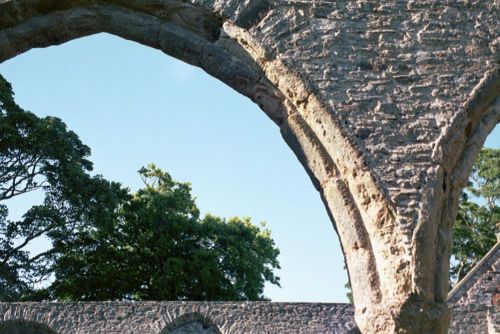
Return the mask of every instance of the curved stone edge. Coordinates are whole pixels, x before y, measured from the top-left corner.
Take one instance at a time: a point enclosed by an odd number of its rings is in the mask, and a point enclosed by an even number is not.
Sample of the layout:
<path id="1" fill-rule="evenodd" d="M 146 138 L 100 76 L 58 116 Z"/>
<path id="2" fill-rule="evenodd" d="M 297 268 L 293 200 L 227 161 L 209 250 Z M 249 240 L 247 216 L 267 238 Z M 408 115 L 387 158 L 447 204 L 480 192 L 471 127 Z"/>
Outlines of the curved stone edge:
<path id="1" fill-rule="evenodd" d="M 459 196 L 471 171 L 473 161 L 481 149 L 487 136 L 493 129 L 500 119 L 500 68 L 498 67 L 487 72 L 479 84 L 475 86 L 470 95 L 452 121 L 450 126 L 442 130 L 442 134 L 435 144 L 433 155 L 434 165 L 428 172 L 429 176 L 422 191 L 422 202 L 419 209 L 419 219 L 412 238 L 413 249 L 412 262 L 414 274 L 412 285 L 415 289 L 415 294 L 425 301 L 432 302 L 444 303 L 448 292 L 449 260 L 451 253 L 453 223 L 457 213 Z"/>
<path id="2" fill-rule="evenodd" d="M 378 224 L 385 224 L 386 229 L 392 229 L 393 214 L 363 161 L 360 153 L 356 151 L 316 96 L 309 94 L 305 83 L 280 75 L 288 72 L 281 63 L 272 64 L 279 69 L 273 78 L 276 83 L 269 82 L 266 70 L 271 66 L 260 64 L 255 67 L 249 66 L 255 59 L 238 60 L 243 50 L 237 51 L 238 57 L 229 52 L 239 48 L 238 44 L 231 41 L 232 36 L 226 40 L 223 33 L 218 40 L 213 43 L 196 34 L 185 30 L 175 24 L 145 13 L 134 12 L 128 8 L 94 5 L 58 11 L 30 19 L 0 32 L 0 59 L 5 60 L 29 49 L 34 46 L 45 46 L 59 44 L 71 39 L 105 31 L 161 50 L 191 64 L 198 66 L 256 102 L 278 125 L 282 125 L 286 118 L 300 110 L 302 119 L 305 114 L 320 114 L 326 126 L 321 125 L 322 119 L 316 119 L 316 133 L 321 130 L 323 138 L 332 133 L 339 139 L 330 144 L 330 150 L 319 154 L 328 156 L 335 151 L 334 164 L 340 164 L 345 186 L 340 193 L 346 203 L 353 203 L 353 197 L 360 193 L 359 198 L 354 197 L 353 209 L 362 206 L 358 213 L 370 222 L 375 219 Z M 311 131 L 306 131 L 310 139 L 323 151 L 323 146 L 317 136 L 310 136 Z M 353 243 L 352 247 L 359 249 L 371 243 L 361 240 Z M 373 258 L 373 252 L 368 245 L 362 253 Z M 378 233 L 378 226 L 371 226 L 372 233 Z M 353 157 L 352 161 L 345 162 L 345 157 Z M 376 263 L 372 259 L 361 263 Z M 365 268 L 363 277 L 369 277 Z M 310 125 L 314 120 L 310 119 L 306 124 Z M 378 290 L 378 284 L 371 289 Z M 376 290 L 371 295 L 379 295 Z M 232 30 L 225 29 L 224 34 Z M 262 74 L 258 66 L 264 69 Z M 371 282 L 379 282 L 372 278 Z M 280 92 L 286 92 L 287 97 Z M 224 26 L 231 27 L 231 23 Z M 294 123 L 287 122 L 287 126 Z"/>
<path id="3" fill-rule="evenodd" d="M 34 322 L 54 328 L 60 334 L 109 334 L 114 333 L 129 334 L 133 333 L 158 334 L 169 330 L 177 321 L 188 320 L 193 316 L 198 320 L 200 316 L 218 328 L 222 334 L 301 333 L 354 333 L 356 328 L 353 317 L 353 306 L 348 304 L 308 303 L 235 302 L 199 302 L 166 301 L 162 302 L 79 302 L 57 303 L 0 303 L 0 321 L 15 319 Z"/>
<path id="4" fill-rule="evenodd" d="M 356 303 L 362 312 L 372 304 L 381 302 L 382 296 L 390 300 L 406 293 L 410 275 L 404 250 L 398 237 L 395 210 L 369 170 L 361 153 L 349 139 L 330 111 L 301 76 L 287 67 L 278 59 L 268 59 L 247 31 L 229 22 L 225 23 L 217 41 L 211 42 L 202 37 L 203 33 L 198 34 L 186 30 L 172 22 L 167 22 L 158 17 L 124 8 L 93 5 L 58 11 L 30 19 L 2 32 L 0 43 L 5 45 L 3 59 L 13 56 L 34 46 L 45 46 L 59 44 L 71 39 L 104 31 L 156 48 L 194 65 L 198 66 L 256 102 L 282 128 L 282 132 L 292 134 L 295 138 L 285 135 L 285 139 L 294 150 L 320 190 L 327 209 L 342 221 L 337 227 L 348 264 L 350 277 L 357 277 L 353 282 Z M 387 261 L 397 255 L 397 260 Z M 298 141 L 298 146 L 292 143 Z"/>
<path id="5" fill-rule="evenodd" d="M 486 119 L 489 112 L 488 109 L 495 104 L 495 100 L 500 96 L 500 64 L 485 73 L 483 77 L 477 85 L 473 88 L 466 101 L 459 107 L 460 109 L 451 121 L 451 124 L 443 130 L 435 145 L 432 158 L 446 170 L 451 173 L 455 170 L 462 169 L 461 176 L 454 182 L 465 182 L 469 175 L 467 168 L 463 169 L 459 167 L 459 161 L 463 159 L 467 147 L 471 145 L 471 139 L 478 140 L 473 138 L 477 129 L 481 122 L 491 123 L 493 121 L 495 126 L 495 121 Z M 482 129 L 482 137 L 486 138 L 489 132 Z"/>
<path id="6" fill-rule="evenodd" d="M 371 291 L 369 299 L 354 296 L 356 304 L 362 308 L 364 304 L 369 304 L 368 300 L 380 302 L 382 294 L 388 300 L 410 290 L 409 284 L 411 274 L 408 269 L 410 256 L 405 251 L 399 239 L 402 235 L 398 230 L 397 219 L 394 207 L 367 167 L 361 152 L 349 139 L 333 116 L 304 79 L 283 64 L 278 58 L 270 59 L 258 42 L 257 38 L 252 36 L 244 29 L 225 23 L 223 29 L 248 51 L 261 66 L 269 79 L 286 94 L 296 108 L 298 114 L 295 119 L 301 118 L 302 127 L 307 126 L 314 135 L 308 137 L 314 144 L 309 145 L 318 149 L 317 156 L 326 157 L 325 166 L 335 166 L 336 171 L 335 178 L 320 177 L 326 173 L 317 170 L 317 164 L 311 164 L 312 174 L 318 174 L 316 183 L 323 185 L 324 198 L 328 209 L 332 211 L 334 217 L 341 217 L 346 230 L 358 232 L 358 238 L 353 238 L 342 233 L 342 226 L 335 225 L 340 234 L 344 253 L 348 261 L 349 271 L 357 266 L 350 259 L 350 254 L 364 252 L 371 260 L 360 261 L 368 268 L 374 265 L 373 272 L 377 273 L 378 278 L 365 274 L 366 279 L 373 284 L 370 290 L 356 288 L 357 282 L 353 282 L 354 291 Z M 329 179 L 334 183 L 341 196 L 335 196 L 325 185 Z M 337 203 L 344 203 L 357 217 L 347 217 Z M 363 275 L 356 275 L 360 281 L 364 281 Z M 385 260 L 390 257 L 395 261 L 390 262 Z M 366 238 L 366 241 L 357 242 L 361 238 Z M 360 229 L 366 231 L 359 234 Z M 342 181 L 342 187 L 337 181 Z M 351 221 L 354 226 L 349 226 Z M 295 121 L 289 124 L 299 123 Z"/>
<path id="7" fill-rule="evenodd" d="M 0 29 L 4 30 L 13 27 L 30 20 L 53 13 L 84 7 L 90 7 L 95 5 L 117 7 L 128 9 L 132 11 L 139 11 L 165 21 L 175 22 L 176 25 L 180 26 L 189 31 L 195 32 L 206 39 L 213 42 L 219 37 L 219 33 L 222 22 L 222 18 L 213 11 L 209 10 L 201 6 L 192 4 L 188 1 L 170 0 L 163 0 L 160 2 L 157 0 L 98 0 L 100 1 L 86 0 L 9 0 L 0 2 Z M 192 20 L 193 17 L 197 17 L 197 20 Z M 212 15 L 204 15 L 209 12 Z"/>
<path id="8" fill-rule="evenodd" d="M 188 312 L 181 315 L 172 320 L 172 321 L 163 328 L 160 334 L 169 334 L 173 330 L 180 326 L 189 322 L 199 321 L 204 325 L 209 327 L 213 330 L 218 334 L 223 334 L 215 322 L 211 319 L 209 315 L 205 315 L 197 311 L 192 312 Z"/>
<path id="9" fill-rule="evenodd" d="M 315 93 L 309 93 L 303 98 L 300 93 L 303 85 L 305 92 L 310 91 L 306 81 L 300 78 L 300 75 L 287 68 L 278 60 L 274 60 L 275 62 L 268 66 L 274 70 L 282 66 L 283 70 L 278 70 L 276 78 L 271 78 L 271 84 L 267 79 L 266 75 L 262 76 L 260 72 L 251 66 L 249 68 L 242 66 L 245 73 L 235 81 L 230 81 L 234 70 L 209 73 L 225 82 L 245 95 L 255 99 L 251 91 L 245 90 L 249 87 L 247 79 L 253 83 L 258 82 L 263 84 L 263 88 L 267 88 L 274 87 L 279 93 L 279 95 L 284 94 L 278 98 L 278 113 L 269 113 L 275 122 L 279 124 L 284 124 L 288 127 L 295 127 L 298 134 L 299 128 L 303 129 L 307 127 L 310 131 L 304 131 L 316 153 L 314 153 L 327 158 L 325 166 L 332 169 L 331 164 L 337 167 L 335 183 L 339 178 L 346 190 L 340 192 L 340 198 L 345 201 L 344 205 L 352 204 L 353 212 L 362 217 L 362 224 L 370 236 L 374 233 L 374 237 L 375 245 L 365 246 L 371 248 L 371 253 L 380 254 L 378 247 L 382 249 L 382 253 L 386 251 L 385 255 L 392 255 L 399 252 L 397 248 L 387 247 L 387 241 L 391 243 L 391 239 L 383 240 L 393 234 L 399 234 L 394 229 L 394 224 L 387 224 L 394 221 L 398 217 L 382 215 L 382 219 L 378 219 L 378 214 L 374 217 L 369 214 L 372 207 L 378 213 L 382 212 L 387 214 L 387 210 L 376 205 L 372 206 L 367 205 L 363 200 L 367 198 L 370 200 L 371 189 L 365 192 L 366 189 L 355 187 L 359 184 L 363 186 L 375 184 L 374 188 L 376 193 L 383 192 L 377 185 L 375 180 L 370 180 L 369 177 L 374 178 L 368 170 L 368 183 L 360 182 L 356 182 L 357 175 L 349 175 L 350 172 L 360 167 L 355 163 L 361 161 L 361 172 L 363 169 L 363 159 L 359 150 L 356 149 L 352 143 L 348 143 L 348 149 L 336 151 L 342 146 L 337 139 L 323 138 L 327 133 L 329 138 L 332 133 L 341 132 L 341 127 L 336 128 L 336 120 L 332 118 L 328 108 L 325 108 L 318 97 Z M 446 228 L 439 227 L 442 222 L 449 218 L 450 214 L 443 209 L 430 208 L 422 208 L 428 211 L 421 210 L 421 224 L 419 230 L 415 236 L 422 232 L 422 236 L 430 237 L 426 240 L 435 240 L 436 236 L 439 238 L 448 238 Z M 212 71 L 213 66 L 219 59 L 229 59 L 233 63 L 238 63 L 238 57 L 231 52 L 221 54 L 217 44 L 222 39 L 220 38 L 214 43 L 206 43 L 202 49 L 202 58 L 196 56 L 192 58 L 186 56 L 186 59 L 192 59 L 196 65 L 204 68 L 208 71 Z M 440 204 L 435 201 L 435 198 L 445 197 L 447 190 L 443 188 L 441 195 L 440 187 L 443 185 L 439 182 L 444 179 L 443 184 L 446 184 L 446 178 L 451 176 L 438 168 L 430 174 L 436 176 L 432 178 L 434 183 L 429 185 L 430 191 L 426 194 L 430 197 L 426 200 L 438 206 L 450 207 L 455 202 L 453 198 Z M 426 297 L 423 299 L 439 299 L 442 294 L 441 288 L 444 275 L 437 274 L 434 278 L 425 277 L 427 285 L 420 291 L 415 291 L 417 295 Z M 374 271 L 382 274 L 385 279 L 394 279 L 393 270 L 400 276 L 402 272 L 398 272 L 398 268 L 390 264 L 387 269 L 382 269 L 375 267 Z M 431 273 L 442 268 L 436 268 L 446 256 L 442 257 L 446 249 L 440 251 L 437 256 L 435 261 L 431 263 L 430 267 L 424 268 L 430 270 L 423 270 Z M 168 23 L 173 26 L 166 25 L 161 26 L 170 31 L 163 36 L 171 36 L 172 30 L 175 30 L 176 24 Z M 414 276 L 414 283 L 412 288 L 425 286 L 417 281 L 420 277 Z M 401 290 L 395 292 L 407 292 L 408 286 L 404 283 L 396 288 Z M 402 256 L 396 264 L 404 267 L 407 260 Z M 134 31 L 129 31 L 133 34 L 129 36 L 122 33 L 123 37 L 134 40 L 139 37 L 134 36 Z M 291 78 L 293 83 L 299 82 L 299 86 L 292 86 L 291 90 L 286 89 L 290 86 L 290 82 L 286 82 Z M 371 262 L 379 265 L 383 262 L 384 255 L 380 255 L 377 261 Z M 354 156 L 356 162 L 348 161 L 344 161 L 345 157 Z M 330 197 L 334 195 L 327 195 L 321 194 L 326 202 L 331 201 Z M 348 142 L 350 139 L 340 133 L 340 141 L 344 140 Z M 383 226 L 371 225 L 372 221 L 386 224 Z M 384 291 L 384 295 L 391 299 L 391 291 Z M 402 277 L 401 283 L 409 280 L 408 275 Z M 112 33 L 119 34 L 113 31 L 112 26 L 107 26 L 108 31 Z M 431 256 L 437 250 L 432 250 L 424 253 Z M 101 19 L 107 15 L 103 8 L 101 11 Z M 422 256 L 421 254 L 414 255 L 414 262 L 418 265 L 416 258 Z M 439 220 L 437 228 L 430 223 Z M 319 169 L 316 166 L 313 170 L 315 175 Z M 425 249 L 425 245 L 420 245 L 416 248 Z M 446 242 L 438 246 L 446 248 Z M 149 41 L 145 40 L 140 42 L 147 45 Z M 313 159 L 309 159 L 306 162 L 308 166 Z M 420 262 L 423 265 L 429 262 L 425 260 Z M 266 69 L 265 64 L 259 63 L 260 66 Z M 339 156 L 339 160 L 335 159 L 335 152 Z M 320 183 L 326 190 L 326 183 Z M 338 190 L 340 187 L 338 183 L 334 188 Z M 280 85 L 280 79 L 283 79 L 284 83 Z M 442 218 L 436 212 L 442 212 Z M 359 227 L 359 217 L 350 219 L 357 219 Z M 354 243 L 353 248 L 360 247 Z M 303 147 L 308 145 L 304 140 Z M 493 107 L 493 112 L 499 108 Z M 313 156 L 308 151 L 306 155 Z M 143 28 L 149 29 L 148 24 Z M 166 45 L 160 46 L 162 48 L 166 48 Z M 344 242 L 344 250 L 346 247 L 346 242 Z M 114 14 L 107 17 L 113 18 Z M 488 124 L 494 124 L 491 122 L 485 122 Z M 431 243 L 431 247 L 437 244 Z M 381 287 L 386 288 L 385 283 Z M 386 204 L 390 206 L 389 200 Z M 186 32 L 182 28 L 181 32 Z M 228 44 L 232 44 L 229 39 Z M 169 52 L 174 52 L 172 48 Z M 281 77 L 283 73 L 287 75 Z M 349 243 L 347 247 L 352 246 Z M 335 129 L 331 130 L 330 126 Z M 433 213 L 432 217 L 428 216 Z M 245 65 L 245 61 L 241 64 Z M 492 115 L 491 119 L 495 119 Z M 379 240 L 381 244 L 377 244 Z M 375 255 L 371 255 L 376 259 Z M 143 36 L 147 34 L 140 34 Z"/>

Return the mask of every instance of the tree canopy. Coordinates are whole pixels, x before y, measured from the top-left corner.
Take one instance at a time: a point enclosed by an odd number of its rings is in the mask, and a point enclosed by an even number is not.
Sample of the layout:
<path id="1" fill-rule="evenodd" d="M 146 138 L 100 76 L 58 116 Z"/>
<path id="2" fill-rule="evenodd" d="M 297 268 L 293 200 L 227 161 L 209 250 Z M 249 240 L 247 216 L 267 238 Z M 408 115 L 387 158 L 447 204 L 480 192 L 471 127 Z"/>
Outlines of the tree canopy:
<path id="1" fill-rule="evenodd" d="M 451 280 L 456 282 L 463 278 L 484 256 L 495 244 L 497 240 L 496 234 L 500 226 L 500 209 L 499 205 L 500 193 L 500 149 L 494 149 L 484 148 L 474 162 L 472 171 L 466 188 L 461 195 L 457 217 L 454 228 L 453 246 L 452 253 L 453 257 L 450 273 Z"/>
<path id="2" fill-rule="evenodd" d="M 71 187 L 81 174 L 92 170 L 92 164 L 87 158 L 90 154 L 90 148 L 83 144 L 75 133 L 68 130 L 65 124 L 60 119 L 53 117 L 38 118 L 35 114 L 24 110 L 15 103 L 11 85 L 0 75 L 0 200 L 3 201 L 25 193 L 39 189 L 45 189 L 57 187 Z"/>
<path id="3" fill-rule="evenodd" d="M 60 119 L 53 117 L 41 118 L 30 112 L 24 110 L 15 103 L 11 86 L 4 78 L 0 76 L 0 281 L 0 299 L 5 301 L 43 298 L 34 287 L 51 276 L 53 266 L 58 251 L 56 246 L 37 254 L 29 253 L 28 248 L 32 242 L 42 237 L 46 237 L 55 241 L 58 235 L 70 234 L 79 225 L 92 220 L 96 223 L 113 212 L 116 202 L 115 197 L 125 195 L 119 184 L 109 182 L 98 176 L 89 176 L 93 164 L 87 159 L 90 154 L 90 149 L 82 143 L 76 134 L 68 129 Z M 10 221 L 5 201 L 32 191 L 42 191 L 44 195 L 43 203 L 30 208 L 19 221 Z"/>
<path id="4" fill-rule="evenodd" d="M 280 268 L 277 258 L 279 253 L 267 227 L 253 225 L 248 217 L 225 219 L 210 215 L 201 218 L 189 184 L 177 182 L 167 173 L 152 165 L 138 171 L 144 182 L 144 188 L 133 194 L 119 183 L 106 181 L 102 176 L 91 176 L 92 164 L 88 159 L 91 150 L 59 119 L 52 117 L 40 118 L 15 104 L 11 85 L 0 75 L 0 301 L 33 300 L 115 300 L 127 299 L 150 300 L 264 300 L 263 289 L 266 282 L 279 285 L 279 278 L 274 275 L 274 269 Z M 31 207 L 18 222 L 10 220 L 6 200 L 32 191 L 43 191 L 44 203 Z M 49 239 L 52 246 L 36 255 L 29 251 L 29 244 L 41 237 Z"/>
<path id="5" fill-rule="evenodd" d="M 88 229 L 79 233 L 77 237 L 64 242 L 64 249 L 55 269 L 56 280 L 52 287 L 55 298 L 74 300 L 112 300 L 123 299 L 146 300 L 264 300 L 263 291 L 265 281 L 279 285 L 279 280 L 273 273 L 273 268 L 279 268 L 277 257 L 279 252 L 275 247 L 268 229 L 251 224 L 250 219 L 233 218 L 226 220 L 209 214 L 201 220 L 188 183 L 180 183 L 173 180 L 170 175 L 151 164 L 139 172 L 146 186 L 133 195 L 131 199 L 123 204 L 118 211 L 118 218 L 104 228 Z"/>

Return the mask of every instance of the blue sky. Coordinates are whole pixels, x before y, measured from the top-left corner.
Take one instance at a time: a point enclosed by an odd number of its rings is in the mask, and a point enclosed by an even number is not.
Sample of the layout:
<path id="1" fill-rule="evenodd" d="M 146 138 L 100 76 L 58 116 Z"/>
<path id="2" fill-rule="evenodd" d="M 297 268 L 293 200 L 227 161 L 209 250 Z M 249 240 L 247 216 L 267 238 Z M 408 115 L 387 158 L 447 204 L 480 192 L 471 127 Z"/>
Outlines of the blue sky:
<path id="1" fill-rule="evenodd" d="M 266 221 L 281 252 L 280 259 L 282 268 L 279 272 L 282 288 L 267 286 L 264 294 L 275 301 L 346 302 L 344 285 L 347 280 L 338 241 L 319 196 L 302 167 L 280 136 L 279 130 L 255 104 L 199 69 L 176 60 L 156 50 L 104 34 L 100 34 L 66 43 L 62 46 L 33 50 L 0 65 L 0 72 L 13 84 L 17 102 L 24 108 L 41 116 L 50 115 L 60 117 L 91 149 L 95 172 L 111 180 L 118 181 L 136 191 L 142 185 L 136 171 L 142 166 L 152 162 L 171 173 L 175 180 L 190 182 L 202 213 L 210 213 L 221 216 L 250 216 L 254 222 Z M 39 198 L 35 195 L 21 197 L 8 203 L 13 216 L 21 214 Z M 488 139 L 487 146 L 500 147 L 500 134 L 498 128 Z M 44 247 L 42 242 L 34 247 Z"/>

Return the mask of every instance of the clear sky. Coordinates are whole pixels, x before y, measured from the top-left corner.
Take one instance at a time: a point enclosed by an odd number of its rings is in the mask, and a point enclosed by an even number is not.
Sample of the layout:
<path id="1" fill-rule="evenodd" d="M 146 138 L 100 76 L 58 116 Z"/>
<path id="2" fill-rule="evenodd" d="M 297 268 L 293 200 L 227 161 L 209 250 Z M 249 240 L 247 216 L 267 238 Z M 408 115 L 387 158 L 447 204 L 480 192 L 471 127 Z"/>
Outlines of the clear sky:
<path id="1" fill-rule="evenodd" d="M 60 117 L 91 148 L 94 171 L 110 180 L 118 181 L 134 190 L 142 186 L 136 170 L 151 162 L 166 170 L 178 181 L 190 181 L 201 212 L 224 216 L 250 216 L 255 222 L 266 221 L 281 252 L 280 259 L 282 268 L 279 272 L 282 288 L 267 286 L 264 294 L 275 301 L 346 302 L 344 285 L 347 281 L 338 239 L 332 227 L 320 198 L 305 171 L 280 136 L 278 127 L 252 102 L 197 68 L 187 65 L 156 50 L 106 34 L 100 34 L 66 43 L 61 46 L 32 50 L 0 65 L 0 73 L 12 83 L 18 104 L 40 116 L 50 115 Z M 8 203 L 13 216 L 20 215 L 37 200 L 37 196 L 25 196 Z M 488 139 L 487 146 L 500 147 L 500 134 L 498 128 Z"/>

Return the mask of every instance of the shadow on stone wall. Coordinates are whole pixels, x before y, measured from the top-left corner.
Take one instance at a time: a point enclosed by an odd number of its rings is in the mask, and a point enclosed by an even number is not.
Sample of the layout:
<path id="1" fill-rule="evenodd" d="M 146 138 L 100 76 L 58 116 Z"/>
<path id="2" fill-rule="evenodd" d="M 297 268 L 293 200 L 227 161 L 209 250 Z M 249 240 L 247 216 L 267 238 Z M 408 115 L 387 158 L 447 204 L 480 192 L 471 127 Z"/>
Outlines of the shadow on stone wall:
<path id="1" fill-rule="evenodd" d="M 195 312 L 196 313 L 188 313 L 181 316 L 175 319 L 172 323 L 168 325 L 162 330 L 160 334 L 222 334 L 218 328 L 211 320 L 199 313 Z"/>
<path id="2" fill-rule="evenodd" d="M 0 334 L 58 334 L 53 330 L 47 326 L 43 324 L 19 319 L 20 320 L 11 320 L 0 323 Z"/>

